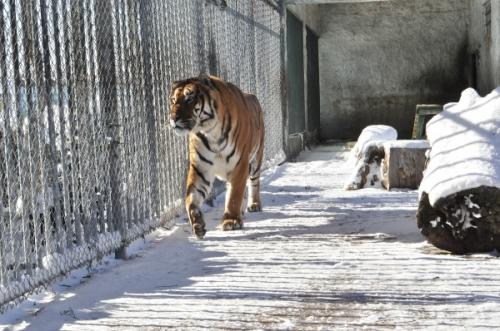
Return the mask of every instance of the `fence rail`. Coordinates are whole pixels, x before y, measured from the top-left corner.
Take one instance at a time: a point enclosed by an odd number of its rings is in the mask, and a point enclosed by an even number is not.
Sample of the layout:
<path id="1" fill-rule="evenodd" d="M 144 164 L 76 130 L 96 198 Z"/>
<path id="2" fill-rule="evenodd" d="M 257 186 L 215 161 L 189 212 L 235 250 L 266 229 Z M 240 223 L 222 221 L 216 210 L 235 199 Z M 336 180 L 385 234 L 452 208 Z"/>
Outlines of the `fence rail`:
<path id="1" fill-rule="evenodd" d="M 70 270 L 96 260 L 166 222 L 181 210 L 187 164 L 187 142 L 167 129 L 166 120 L 169 82 L 206 72 L 220 76 L 257 95 L 263 105 L 267 133 L 265 157 L 268 163 L 278 162 L 283 157 L 283 129 L 280 13 L 273 0 L 216 1 L 200 0 L 146 0 L 142 1 L 88 0 L 43 0 L 21 1 L 0 0 L 0 310 L 5 308 Z"/>

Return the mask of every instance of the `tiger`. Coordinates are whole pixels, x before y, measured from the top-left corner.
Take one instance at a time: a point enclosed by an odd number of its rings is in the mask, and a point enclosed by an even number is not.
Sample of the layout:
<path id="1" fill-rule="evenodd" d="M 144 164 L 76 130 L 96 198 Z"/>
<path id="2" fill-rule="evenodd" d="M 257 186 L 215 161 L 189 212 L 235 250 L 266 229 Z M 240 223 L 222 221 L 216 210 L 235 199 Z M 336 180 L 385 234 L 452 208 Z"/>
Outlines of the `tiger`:
<path id="1" fill-rule="evenodd" d="M 243 217 L 244 209 L 243 202 L 246 189 L 248 189 L 247 212 L 257 212 L 262 210 L 260 191 L 260 178 L 264 149 L 264 122 L 262 109 L 256 96 L 241 91 L 237 86 L 218 77 L 202 74 L 201 76 L 176 81 L 171 84 L 169 99 L 170 105 L 169 124 L 176 134 L 183 136 L 188 135 L 189 147 L 189 166 L 186 184 L 185 207 L 193 234 L 201 240 L 207 232 L 201 206 L 210 193 L 215 177 L 226 182 L 226 192 L 224 212 L 221 224 L 224 231 L 241 229 L 243 225 Z"/>

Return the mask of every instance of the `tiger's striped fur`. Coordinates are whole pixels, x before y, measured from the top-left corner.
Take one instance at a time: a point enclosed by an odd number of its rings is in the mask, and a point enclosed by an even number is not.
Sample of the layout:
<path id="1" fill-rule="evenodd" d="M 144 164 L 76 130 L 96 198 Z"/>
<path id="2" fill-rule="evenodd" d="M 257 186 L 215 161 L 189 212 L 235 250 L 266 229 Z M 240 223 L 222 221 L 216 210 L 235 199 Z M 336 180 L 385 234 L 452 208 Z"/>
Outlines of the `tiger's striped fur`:
<path id="1" fill-rule="evenodd" d="M 223 230 L 239 229 L 243 226 L 242 209 L 246 185 L 248 188 L 248 212 L 261 211 L 260 188 L 260 173 L 263 155 L 264 139 L 264 126 L 262 108 L 254 95 L 244 93 L 237 87 L 216 77 L 204 75 L 196 78 L 173 82 L 170 94 L 170 125 L 176 133 L 189 135 L 189 167 L 185 202 L 188 215 L 194 234 L 202 239 L 206 232 L 204 219 L 200 207 L 209 194 L 215 177 L 227 182 L 225 209 L 222 221 Z"/>

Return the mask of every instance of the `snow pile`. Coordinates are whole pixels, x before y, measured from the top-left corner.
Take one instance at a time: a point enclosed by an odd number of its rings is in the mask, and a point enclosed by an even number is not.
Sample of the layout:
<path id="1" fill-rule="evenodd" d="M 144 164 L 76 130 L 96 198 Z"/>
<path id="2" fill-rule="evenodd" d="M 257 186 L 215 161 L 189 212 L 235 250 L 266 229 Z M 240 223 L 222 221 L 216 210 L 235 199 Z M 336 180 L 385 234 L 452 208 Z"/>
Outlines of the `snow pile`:
<path id="1" fill-rule="evenodd" d="M 383 143 L 397 139 L 397 131 L 392 127 L 385 125 L 371 125 L 364 128 L 351 152 L 348 163 L 354 169 L 344 185 L 344 190 L 353 190 L 362 188 L 367 186 L 376 187 L 382 187 L 381 181 L 382 175 L 381 163 L 383 151 Z"/>
<path id="2" fill-rule="evenodd" d="M 427 125 L 426 130 L 428 139 L 432 148 L 429 154 L 430 160 L 424 173 L 424 177 L 419 189 L 420 197 L 424 191 L 428 194 L 430 203 L 433 206 L 440 199 L 465 190 L 483 186 L 500 187 L 500 86 L 484 97 L 480 97 L 474 89 L 470 88 L 463 91 L 459 102 L 446 104 L 443 111 L 431 119 Z"/>

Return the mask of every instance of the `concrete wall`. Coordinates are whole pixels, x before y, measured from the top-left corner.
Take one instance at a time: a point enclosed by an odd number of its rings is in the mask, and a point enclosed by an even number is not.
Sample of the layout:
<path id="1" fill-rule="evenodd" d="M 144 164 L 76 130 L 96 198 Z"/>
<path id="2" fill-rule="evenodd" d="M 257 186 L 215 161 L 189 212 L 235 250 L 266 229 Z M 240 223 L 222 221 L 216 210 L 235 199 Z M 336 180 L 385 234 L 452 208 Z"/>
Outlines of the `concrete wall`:
<path id="1" fill-rule="evenodd" d="M 467 85 L 468 59 L 467 48 L 469 12 L 469 0 L 399 0 L 383 2 L 320 5 L 321 18 L 319 55 L 320 59 L 321 122 L 320 135 L 322 139 L 355 139 L 363 128 L 370 124 L 386 124 L 394 126 L 398 130 L 400 138 L 409 138 L 411 134 L 416 103 L 442 103 L 458 99 L 460 93 Z"/>
<path id="2" fill-rule="evenodd" d="M 500 86 L 500 0 L 472 0 L 470 2 L 471 21 L 469 33 L 469 55 L 476 54 L 477 89 L 481 95 L 489 93 L 493 88 Z M 491 23 L 489 26 L 486 21 L 487 12 L 489 9 L 488 3 L 491 5 Z M 472 76 L 469 81 L 473 81 Z"/>

